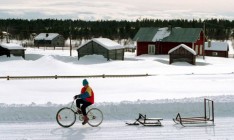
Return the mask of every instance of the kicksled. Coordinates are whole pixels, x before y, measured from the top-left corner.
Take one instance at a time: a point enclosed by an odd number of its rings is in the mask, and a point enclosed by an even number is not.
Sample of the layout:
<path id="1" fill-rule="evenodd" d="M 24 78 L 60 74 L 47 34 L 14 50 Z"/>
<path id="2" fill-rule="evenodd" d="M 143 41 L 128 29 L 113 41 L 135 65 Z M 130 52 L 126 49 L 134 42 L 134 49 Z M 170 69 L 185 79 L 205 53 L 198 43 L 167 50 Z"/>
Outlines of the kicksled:
<path id="1" fill-rule="evenodd" d="M 161 121 L 164 119 L 160 118 L 147 118 L 146 115 L 143 115 L 139 113 L 139 116 L 136 120 L 135 118 L 135 122 L 131 123 L 125 123 L 128 125 L 140 125 L 140 124 L 144 126 L 162 126 L 162 125 Z"/>

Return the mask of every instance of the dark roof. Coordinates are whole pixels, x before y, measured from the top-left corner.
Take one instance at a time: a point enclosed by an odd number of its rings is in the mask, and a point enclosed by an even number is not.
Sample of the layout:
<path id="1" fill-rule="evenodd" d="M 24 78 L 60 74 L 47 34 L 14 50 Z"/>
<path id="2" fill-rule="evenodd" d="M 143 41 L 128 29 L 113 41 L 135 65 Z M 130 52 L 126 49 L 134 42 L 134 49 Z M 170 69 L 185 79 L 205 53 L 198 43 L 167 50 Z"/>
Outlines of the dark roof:
<path id="1" fill-rule="evenodd" d="M 191 42 L 195 42 L 199 39 L 200 35 L 200 34 L 202 31 L 202 29 L 200 28 L 173 28 L 171 33 L 170 36 L 167 37 L 162 40 L 164 42 L 185 42 L 183 43 Z"/>
<path id="2" fill-rule="evenodd" d="M 172 28 L 170 32 L 169 36 L 166 37 L 159 41 L 164 42 L 181 42 L 186 43 L 195 42 L 199 39 L 200 35 L 201 32 L 203 31 L 202 28 Z M 161 28 L 151 27 L 143 27 L 145 28 L 140 28 L 139 30 L 133 39 L 134 41 L 143 42 L 154 42 L 157 40 L 153 40 L 154 36 L 160 31 L 159 29 Z"/>
<path id="3" fill-rule="evenodd" d="M 153 39 L 158 30 L 158 28 L 152 27 L 143 27 L 139 29 L 139 30 L 133 39 L 134 41 L 151 42 Z"/>

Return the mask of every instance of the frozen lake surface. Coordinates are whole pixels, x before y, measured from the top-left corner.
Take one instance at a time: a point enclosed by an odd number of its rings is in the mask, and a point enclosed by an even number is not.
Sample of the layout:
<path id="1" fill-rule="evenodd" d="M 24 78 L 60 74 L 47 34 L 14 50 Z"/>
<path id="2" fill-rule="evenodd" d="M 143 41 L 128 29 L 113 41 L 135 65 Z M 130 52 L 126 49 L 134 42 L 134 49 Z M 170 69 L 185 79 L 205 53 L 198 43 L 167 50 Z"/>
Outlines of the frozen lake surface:
<path id="1" fill-rule="evenodd" d="M 100 127 L 93 128 L 87 125 L 83 126 L 78 122 L 70 128 L 63 128 L 59 126 L 56 122 L 48 122 L 16 123 L 0 123 L 0 134 L 1 140 L 83 140 L 81 139 L 90 140 L 112 140 L 116 139 L 121 140 L 127 140 L 132 139 L 136 140 L 149 139 L 153 139 L 184 140 L 192 139 L 197 140 L 229 140 L 234 139 L 234 123 L 233 125 L 234 118 L 230 117 L 224 117 L 220 118 L 216 118 L 215 122 L 215 126 L 199 127 L 183 127 L 179 125 L 175 125 L 173 121 L 168 119 L 162 121 L 163 127 L 145 127 L 140 125 L 138 126 L 129 126 L 125 125 L 125 121 L 104 121 Z M 135 120 L 129 120 L 130 122 Z"/>

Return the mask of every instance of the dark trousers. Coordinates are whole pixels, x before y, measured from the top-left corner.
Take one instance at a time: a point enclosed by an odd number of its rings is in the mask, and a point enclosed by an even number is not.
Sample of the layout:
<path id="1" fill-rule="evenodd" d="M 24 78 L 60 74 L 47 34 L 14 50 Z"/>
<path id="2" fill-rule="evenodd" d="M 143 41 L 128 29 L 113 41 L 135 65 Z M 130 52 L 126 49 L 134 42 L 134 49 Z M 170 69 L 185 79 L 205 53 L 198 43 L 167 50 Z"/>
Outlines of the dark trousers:
<path id="1" fill-rule="evenodd" d="M 77 107 L 81 109 L 83 115 L 86 116 L 87 115 L 86 110 L 87 107 L 91 105 L 91 103 L 83 100 L 81 99 L 77 99 L 76 102 Z M 81 105 L 82 103 L 82 107 Z M 80 108 L 80 106 L 81 106 L 81 107 Z"/>

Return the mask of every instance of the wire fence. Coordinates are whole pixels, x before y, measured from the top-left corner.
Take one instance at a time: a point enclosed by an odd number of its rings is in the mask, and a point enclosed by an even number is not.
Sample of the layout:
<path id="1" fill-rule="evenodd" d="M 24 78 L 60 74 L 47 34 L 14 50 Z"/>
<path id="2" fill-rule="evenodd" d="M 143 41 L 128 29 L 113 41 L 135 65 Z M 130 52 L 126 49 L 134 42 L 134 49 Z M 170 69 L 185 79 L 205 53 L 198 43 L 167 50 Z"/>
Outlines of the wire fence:
<path id="1" fill-rule="evenodd" d="M 0 76 L 0 79 L 12 80 L 29 79 L 63 79 L 68 78 L 66 79 L 72 78 L 70 79 L 79 78 L 124 78 L 137 77 L 141 77 L 152 76 L 154 75 L 144 74 L 140 74 L 124 75 L 109 75 L 104 74 L 100 75 L 81 75 L 65 76 L 60 75 L 44 76 Z"/>

